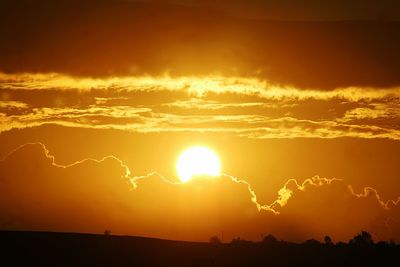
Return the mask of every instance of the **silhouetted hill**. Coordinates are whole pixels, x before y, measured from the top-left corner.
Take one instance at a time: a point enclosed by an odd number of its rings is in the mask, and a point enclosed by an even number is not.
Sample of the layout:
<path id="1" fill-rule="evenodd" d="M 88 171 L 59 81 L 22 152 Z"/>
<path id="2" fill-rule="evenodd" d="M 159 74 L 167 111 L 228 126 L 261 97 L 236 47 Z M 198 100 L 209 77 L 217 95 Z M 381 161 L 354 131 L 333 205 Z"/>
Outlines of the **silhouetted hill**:
<path id="1" fill-rule="evenodd" d="M 174 241 L 139 237 L 67 233 L 0 231 L 0 266 L 329 266 L 400 266 L 400 247 L 392 243 L 381 242 L 376 244 L 369 244 L 357 241 L 350 244 L 341 243 L 336 245 L 331 243 L 323 244 L 315 240 L 310 240 L 302 244 L 298 244 L 267 238 L 262 242 L 254 243 L 237 239 L 233 242 L 228 244 Z M 363 232 L 356 241 L 365 236 L 366 232 Z"/>

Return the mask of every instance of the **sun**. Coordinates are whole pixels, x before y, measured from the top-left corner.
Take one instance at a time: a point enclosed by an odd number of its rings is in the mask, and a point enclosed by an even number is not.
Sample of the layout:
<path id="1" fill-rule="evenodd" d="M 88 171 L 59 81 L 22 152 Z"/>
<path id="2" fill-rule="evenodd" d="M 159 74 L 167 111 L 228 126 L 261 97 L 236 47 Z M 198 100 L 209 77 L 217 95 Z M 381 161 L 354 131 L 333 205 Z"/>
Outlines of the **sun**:
<path id="1" fill-rule="evenodd" d="M 200 146 L 197 146 L 186 149 L 179 157 L 177 163 L 177 171 L 179 178 L 182 182 L 186 182 L 195 176 L 203 175 L 216 177 L 220 175 L 220 171 L 221 167 L 220 165 L 220 161 L 216 153 L 206 147 Z"/>

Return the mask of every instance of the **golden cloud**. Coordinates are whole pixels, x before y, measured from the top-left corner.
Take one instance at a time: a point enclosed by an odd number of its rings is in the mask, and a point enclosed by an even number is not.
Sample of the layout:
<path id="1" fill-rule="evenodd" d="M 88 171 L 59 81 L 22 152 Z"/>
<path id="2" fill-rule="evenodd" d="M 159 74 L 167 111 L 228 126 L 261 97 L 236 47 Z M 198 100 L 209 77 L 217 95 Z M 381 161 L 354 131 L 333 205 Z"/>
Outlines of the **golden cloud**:
<path id="1" fill-rule="evenodd" d="M 188 131 L 230 132 L 237 135 L 252 138 L 334 138 L 345 137 L 368 138 L 385 138 L 399 140 L 400 134 L 397 122 L 400 120 L 400 88 L 360 88 L 356 87 L 340 88 L 330 91 L 299 89 L 288 86 L 279 86 L 254 78 L 213 76 L 189 77 L 151 76 L 129 77 L 115 77 L 99 79 L 73 77 L 54 73 L 50 74 L 8 74 L 0 73 L 0 85 L 3 90 L 4 101 L 0 102 L 0 132 L 49 124 L 54 124 L 69 127 L 76 127 L 100 129 L 114 129 L 143 132 Z"/>

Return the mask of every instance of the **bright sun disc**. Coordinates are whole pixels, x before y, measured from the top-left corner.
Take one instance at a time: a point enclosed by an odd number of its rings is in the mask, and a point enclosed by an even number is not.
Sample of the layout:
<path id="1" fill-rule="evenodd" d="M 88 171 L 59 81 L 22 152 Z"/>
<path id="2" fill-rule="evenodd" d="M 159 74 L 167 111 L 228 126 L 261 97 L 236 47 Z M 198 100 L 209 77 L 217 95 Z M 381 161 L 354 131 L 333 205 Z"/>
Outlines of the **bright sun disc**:
<path id="1" fill-rule="evenodd" d="M 183 152 L 178 159 L 177 166 L 177 170 L 179 177 L 182 182 L 186 182 L 190 180 L 194 176 L 200 175 L 215 176 L 220 176 L 220 162 L 218 156 L 211 150 L 205 147 L 197 146 L 188 149 Z"/>

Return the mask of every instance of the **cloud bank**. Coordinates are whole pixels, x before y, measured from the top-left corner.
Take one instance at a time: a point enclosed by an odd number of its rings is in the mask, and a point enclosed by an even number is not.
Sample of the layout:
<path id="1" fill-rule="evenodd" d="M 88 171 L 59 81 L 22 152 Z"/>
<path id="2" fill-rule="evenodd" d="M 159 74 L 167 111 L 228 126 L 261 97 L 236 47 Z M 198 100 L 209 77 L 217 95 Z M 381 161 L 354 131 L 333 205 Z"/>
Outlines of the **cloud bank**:
<path id="1" fill-rule="evenodd" d="M 228 232 L 228 236 L 233 236 L 248 228 L 248 237 L 255 238 L 261 231 L 270 231 L 278 234 L 285 230 L 305 239 L 307 235 L 323 235 L 321 228 L 317 231 L 303 229 L 316 215 L 331 212 L 328 218 L 345 216 L 343 224 L 352 219 L 353 225 L 339 231 L 339 225 L 323 220 L 313 223 L 325 230 L 335 231 L 336 238 L 347 238 L 350 233 L 358 227 L 371 230 L 379 239 L 389 235 L 396 236 L 396 221 L 399 215 L 397 205 L 399 200 L 383 201 L 375 189 L 366 186 L 363 193 L 357 194 L 341 180 L 321 178 L 317 176 L 300 182 L 290 178 L 278 192 L 278 197 L 268 205 L 259 203 L 255 191 L 247 181 L 223 173 L 220 179 L 196 179 L 188 183 L 181 183 L 174 179 L 167 178 L 156 172 L 141 176 L 134 176 L 128 166 L 116 156 L 109 156 L 98 159 L 88 158 L 64 165 L 57 163 L 56 159 L 42 143 L 27 143 L 10 152 L 0 163 L 1 174 L 0 181 L 4 190 L 0 201 L 1 216 L 0 220 L 2 229 L 37 229 L 79 231 L 102 231 L 101 227 L 111 226 L 118 233 L 157 235 L 161 237 L 171 236 L 176 238 L 204 240 L 215 231 L 223 230 Z M 296 224 L 289 227 L 290 221 L 300 216 L 302 220 L 296 220 Z M 320 206 L 316 203 L 328 203 Z M 388 221 L 393 225 L 387 226 Z M 161 221 L 165 224 L 155 223 Z"/>
<path id="2" fill-rule="evenodd" d="M 48 0 L 3 0 L 0 4 L 0 22 L 1 28 L 0 45 L 0 71 L 10 73 L 32 72 L 37 73 L 63 73 L 75 76 L 91 76 L 102 77 L 132 75 L 148 75 L 155 76 L 168 72 L 174 76 L 192 76 L 218 74 L 225 76 L 241 76 L 267 79 L 279 84 L 292 84 L 300 88 L 320 88 L 330 90 L 340 87 L 391 87 L 400 85 L 399 61 L 400 31 L 398 5 L 395 1 L 363 1 L 362 8 L 349 2 L 327 1 L 300 5 L 296 2 L 249 1 L 202 1 L 201 5 L 182 1 L 137 1 L 103 0 L 93 1 L 61 0 L 56 2 Z M 322 19 L 333 15 L 338 12 L 337 19 Z M 361 18 L 356 15 L 365 12 Z M 321 21 L 314 16 L 320 16 Z"/>

